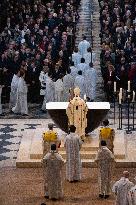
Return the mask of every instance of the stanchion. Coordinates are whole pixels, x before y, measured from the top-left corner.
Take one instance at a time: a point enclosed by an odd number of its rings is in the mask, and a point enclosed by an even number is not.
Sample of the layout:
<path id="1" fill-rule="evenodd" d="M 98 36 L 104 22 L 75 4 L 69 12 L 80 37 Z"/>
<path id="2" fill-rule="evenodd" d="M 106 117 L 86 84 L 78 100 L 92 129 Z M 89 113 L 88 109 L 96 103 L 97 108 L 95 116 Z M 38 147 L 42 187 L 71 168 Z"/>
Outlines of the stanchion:
<path id="1" fill-rule="evenodd" d="M 126 134 L 131 134 L 132 132 L 130 128 L 130 92 L 128 92 L 127 100 L 127 104 L 128 108 L 127 106 L 128 110 L 127 109 L 128 112 L 127 116 L 128 118 L 128 124 Z"/>

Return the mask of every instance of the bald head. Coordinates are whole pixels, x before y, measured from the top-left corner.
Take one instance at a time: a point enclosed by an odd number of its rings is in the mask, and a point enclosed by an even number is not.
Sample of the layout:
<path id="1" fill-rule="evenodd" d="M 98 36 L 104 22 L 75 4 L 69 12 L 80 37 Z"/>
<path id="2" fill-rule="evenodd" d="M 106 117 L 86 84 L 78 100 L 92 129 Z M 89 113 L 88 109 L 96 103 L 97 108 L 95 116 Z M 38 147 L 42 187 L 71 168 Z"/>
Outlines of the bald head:
<path id="1" fill-rule="evenodd" d="M 124 171 L 123 174 L 123 175 L 125 178 L 129 178 L 129 172 L 128 171 Z"/>

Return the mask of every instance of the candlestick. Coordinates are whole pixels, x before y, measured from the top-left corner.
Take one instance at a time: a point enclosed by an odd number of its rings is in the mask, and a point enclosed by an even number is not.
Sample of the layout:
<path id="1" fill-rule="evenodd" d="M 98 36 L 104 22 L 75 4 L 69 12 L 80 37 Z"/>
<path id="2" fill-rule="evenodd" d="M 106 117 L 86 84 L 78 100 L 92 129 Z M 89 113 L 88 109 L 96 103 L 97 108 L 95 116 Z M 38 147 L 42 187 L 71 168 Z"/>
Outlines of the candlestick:
<path id="1" fill-rule="evenodd" d="M 122 97 L 121 99 L 121 93 L 119 93 L 119 103 L 121 106 L 121 101 Z"/>
<path id="2" fill-rule="evenodd" d="M 84 101 L 86 101 L 86 93 L 84 96 Z"/>
<path id="3" fill-rule="evenodd" d="M 132 102 L 135 102 L 135 91 L 133 91 L 133 97 Z"/>
<path id="4" fill-rule="evenodd" d="M 116 81 L 114 81 L 114 91 L 116 94 Z"/>
<path id="5" fill-rule="evenodd" d="M 120 96 L 122 100 L 123 93 L 122 92 L 122 88 L 120 88 Z"/>
<path id="6" fill-rule="evenodd" d="M 130 81 L 128 81 L 128 92 L 130 92 Z"/>

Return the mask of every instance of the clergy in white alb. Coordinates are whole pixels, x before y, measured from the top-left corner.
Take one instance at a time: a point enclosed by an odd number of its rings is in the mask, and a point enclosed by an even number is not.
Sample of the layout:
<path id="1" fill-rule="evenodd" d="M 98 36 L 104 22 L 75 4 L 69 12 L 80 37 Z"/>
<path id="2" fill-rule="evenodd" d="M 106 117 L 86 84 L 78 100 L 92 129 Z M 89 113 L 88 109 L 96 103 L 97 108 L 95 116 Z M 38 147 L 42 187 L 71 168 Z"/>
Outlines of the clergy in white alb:
<path id="1" fill-rule="evenodd" d="M 12 110 L 14 113 L 18 113 L 23 115 L 27 115 L 28 113 L 27 97 L 27 94 L 28 90 L 27 85 L 24 78 L 25 78 L 25 73 L 22 71 L 20 71 L 20 76 L 18 84 L 17 93 L 17 99 L 15 107 L 12 108 Z"/>
<path id="2" fill-rule="evenodd" d="M 78 71 L 79 71 L 81 70 L 82 72 L 83 77 L 85 75 L 85 71 L 88 69 L 88 65 L 85 63 L 85 59 L 83 58 L 81 58 L 81 64 L 80 62 L 77 66 Z"/>
<path id="3" fill-rule="evenodd" d="M 79 48 L 75 48 L 74 53 L 72 55 L 72 61 L 74 62 L 75 68 L 81 61 L 82 56 L 79 54 L 78 49 Z"/>
<path id="4" fill-rule="evenodd" d="M 96 89 L 97 77 L 97 73 L 95 69 L 94 67 L 93 69 L 93 65 L 94 64 L 90 63 L 88 69 L 85 70 L 85 74 L 86 88 L 86 92 L 85 92 L 87 97 L 88 97 L 90 101 L 94 101 L 96 94 Z"/>
<path id="5" fill-rule="evenodd" d="M 129 173 L 128 171 L 124 171 L 123 173 L 123 177 L 113 185 L 113 189 L 112 189 L 116 196 L 116 200 L 115 204 L 118 205 L 129 205 L 129 193 L 130 189 L 135 185 L 130 181 L 129 180 Z"/>
<path id="6" fill-rule="evenodd" d="M 130 189 L 128 196 L 129 196 L 129 205 L 136 205 L 136 185 L 134 186 Z M 136 182 L 136 178 L 135 176 L 135 180 Z"/>
<path id="7" fill-rule="evenodd" d="M 74 125 L 71 125 L 70 128 L 70 134 L 65 137 L 64 145 L 66 150 L 66 179 L 71 182 L 73 181 L 77 181 L 81 180 L 81 169 L 82 167 L 80 155 L 80 151 L 82 143 L 83 143 L 79 136 L 75 133 L 76 129 Z"/>
<path id="8" fill-rule="evenodd" d="M 82 71 L 78 71 L 78 75 L 75 79 L 74 86 L 74 88 L 79 87 L 80 91 L 80 96 L 83 100 L 85 93 L 86 95 L 86 88 L 85 79 L 83 75 L 82 76 Z"/>
<path id="9" fill-rule="evenodd" d="M 43 161 L 44 180 L 44 196 L 49 198 L 50 199 L 59 199 L 63 197 L 63 188 L 62 184 L 63 180 L 63 172 L 64 160 L 60 154 L 56 151 L 56 144 L 52 144 L 51 147 L 51 151 L 44 156 Z"/>
<path id="10" fill-rule="evenodd" d="M 20 71 L 19 71 L 15 74 L 14 75 L 12 79 L 11 85 L 10 98 L 9 108 L 11 109 L 16 105 L 17 97 L 17 91 L 20 74 Z"/>
<path id="11" fill-rule="evenodd" d="M 83 57 L 85 59 L 85 63 L 88 65 L 90 65 L 88 64 L 92 62 L 93 64 L 96 60 L 96 53 L 92 52 L 92 50 L 90 46 L 87 50 L 87 54 L 86 52 Z"/>
<path id="12" fill-rule="evenodd" d="M 40 72 L 39 79 L 41 85 L 40 94 L 41 96 L 45 96 L 46 84 L 46 79 L 48 76 L 47 72 L 46 74 L 46 69 L 45 68 Z"/>
<path id="13" fill-rule="evenodd" d="M 87 54 L 87 50 L 90 46 L 90 43 L 86 40 L 86 36 L 83 36 L 83 40 L 79 43 L 78 48 L 80 55 L 83 57 L 86 52 Z"/>
<path id="14" fill-rule="evenodd" d="M 46 103 L 49 102 L 54 102 L 55 100 L 55 85 L 52 79 L 51 78 L 51 74 L 49 71 L 48 76 L 46 76 L 46 86 L 44 98 L 42 108 L 43 111 L 46 110 Z"/>
<path id="15" fill-rule="evenodd" d="M 64 93 L 63 84 L 63 76 L 64 75 L 60 74 L 60 78 L 54 83 L 55 85 L 55 101 L 58 102 L 63 102 L 63 91 Z"/>
<path id="16" fill-rule="evenodd" d="M 63 101 L 65 102 L 69 101 L 70 95 L 70 89 L 72 89 L 73 91 L 74 85 L 74 79 L 71 74 L 71 70 L 70 69 L 66 72 L 68 73 L 63 77 L 63 90 L 64 88 L 63 95 Z"/>
<path id="17" fill-rule="evenodd" d="M 111 184 L 110 186 L 111 180 L 111 179 L 113 168 L 114 160 L 114 156 L 110 150 L 106 147 L 106 143 L 105 141 L 101 141 L 101 147 L 98 151 L 95 161 L 97 162 L 98 166 L 98 176 L 99 192 L 99 197 L 102 198 L 108 198 L 110 194 L 111 188 Z"/>
<path id="18" fill-rule="evenodd" d="M 74 80 L 75 80 L 75 79 L 78 74 L 78 69 L 74 66 L 74 62 L 72 60 L 70 68 L 71 72 L 72 73 L 70 73 Z"/>

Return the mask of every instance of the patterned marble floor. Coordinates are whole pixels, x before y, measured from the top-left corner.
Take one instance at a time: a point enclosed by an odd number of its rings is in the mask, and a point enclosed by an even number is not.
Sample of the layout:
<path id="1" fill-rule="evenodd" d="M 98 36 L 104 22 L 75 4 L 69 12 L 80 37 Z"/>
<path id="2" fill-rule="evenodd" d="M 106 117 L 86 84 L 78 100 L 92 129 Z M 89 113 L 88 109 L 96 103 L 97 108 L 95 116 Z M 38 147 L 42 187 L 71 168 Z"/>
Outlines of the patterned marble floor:
<path id="1" fill-rule="evenodd" d="M 47 119 L 42 120 L 44 119 L 11 119 L 5 120 L 7 119 L 1 119 L 0 122 L 0 167 L 13 166 L 15 166 L 16 159 L 20 144 L 22 136 L 24 131 L 28 129 L 31 130 L 35 129 L 39 127 L 45 127 L 46 130 L 47 125 L 50 120 L 51 119 L 45 120 Z"/>

